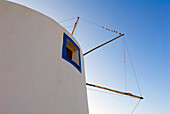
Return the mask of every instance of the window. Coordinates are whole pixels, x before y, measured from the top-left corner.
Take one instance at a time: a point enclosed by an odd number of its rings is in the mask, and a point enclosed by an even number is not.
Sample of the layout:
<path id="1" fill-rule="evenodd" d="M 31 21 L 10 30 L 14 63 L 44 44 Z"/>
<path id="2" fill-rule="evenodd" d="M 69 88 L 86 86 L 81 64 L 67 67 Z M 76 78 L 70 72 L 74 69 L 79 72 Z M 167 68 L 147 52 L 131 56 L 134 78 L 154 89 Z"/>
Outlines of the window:
<path id="1" fill-rule="evenodd" d="M 71 59 L 72 61 L 72 51 L 68 48 L 66 46 L 66 53 L 67 57 Z"/>
<path id="2" fill-rule="evenodd" d="M 75 67 L 81 72 L 81 61 L 80 54 L 80 50 L 78 46 L 76 44 L 69 36 L 64 33 L 63 36 L 63 45 L 62 58 L 69 62 L 70 63 Z"/>

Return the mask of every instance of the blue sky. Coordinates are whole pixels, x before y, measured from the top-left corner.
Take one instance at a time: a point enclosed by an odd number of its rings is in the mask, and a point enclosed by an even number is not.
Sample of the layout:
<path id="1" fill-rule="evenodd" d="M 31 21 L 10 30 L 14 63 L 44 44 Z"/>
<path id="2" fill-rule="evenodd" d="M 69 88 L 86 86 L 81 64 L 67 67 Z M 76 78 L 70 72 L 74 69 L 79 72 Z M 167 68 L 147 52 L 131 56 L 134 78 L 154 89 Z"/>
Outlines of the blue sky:
<path id="1" fill-rule="evenodd" d="M 170 113 L 170 59 L 170 21 L 170 1 L 166 0 L 10 0 L 29 7 L 49 16 L 58 22 L 67 19 L 79 16 L 82 18 L 112 29 L 119 31 L 125 34 L 125 38 L 127 42 L 130 53 L 135 69 L 144 99 L 139 105 L 133 114 L 166 114 Z M 96 84 L 123 91 L 125 90 L 125 83 L 123 64 L 123 49 L 122 40 L 119 39 L 103 47 L 84 57 L 85 59 L 86 81 L 90 83 Z M 89 110 L 90 114 L 130 114 L 138 101 L 137 99 L 115 94 L 102 93 L 106 91 L 104 91 L 88 87 L 88 96 Z M 98 45 L 113 38 L 117 35 L 98 27 L 87 23 L 80 19 L 76 31 L 74 35 L 81 46 L 83 53 Z M 127 73 L 127 87 L 129 92 L 139 95 L 139 93 L 126 49 Z M 64 26 L 71 26 L 75 24 L 76 19 L 60 24 Z M 66 29 L 71 32 L 72 28 L 71 27 Z"/>

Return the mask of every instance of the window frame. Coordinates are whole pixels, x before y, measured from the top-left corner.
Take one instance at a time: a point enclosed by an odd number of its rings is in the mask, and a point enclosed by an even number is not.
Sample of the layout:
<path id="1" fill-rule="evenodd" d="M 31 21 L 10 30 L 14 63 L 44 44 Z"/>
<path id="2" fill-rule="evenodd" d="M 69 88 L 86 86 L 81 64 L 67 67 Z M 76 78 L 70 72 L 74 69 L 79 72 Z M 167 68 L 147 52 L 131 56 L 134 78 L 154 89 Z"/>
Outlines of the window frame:
<path id="1" fill-rule="evenodd" d="M 63 43 L 62 54 L 62 58 L 69 62 L 70 63 L 81 73 L 81 62 L 80 49 L 76 43 L 65 33 L 63 33 Z M 66 52 L 67 44 L 67 40 L 68 40 L 77 48 L 78 52 L 78 56 L 79 60 L 77 61 L 79 61 L 79 65 L 73 61 L 73 60 L 68 57 L 67 56 L 67 50 Z"/>

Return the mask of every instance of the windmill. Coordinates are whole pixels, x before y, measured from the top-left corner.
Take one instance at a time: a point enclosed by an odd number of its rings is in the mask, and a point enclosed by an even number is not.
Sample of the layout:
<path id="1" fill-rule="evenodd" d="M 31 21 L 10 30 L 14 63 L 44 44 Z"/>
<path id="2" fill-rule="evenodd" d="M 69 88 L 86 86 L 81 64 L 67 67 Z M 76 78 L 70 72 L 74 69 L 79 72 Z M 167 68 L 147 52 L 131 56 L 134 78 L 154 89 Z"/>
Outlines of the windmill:
<path id="1" fill-rule="evenodd" d="M 84 56 L 98 48 L 110 42 L 115 40 L 124 35 L 123 33 L 117 37 L 91 50 L 84 54 L 83 53 L 79 44 L 73 36 L 74 31 L 76 27 L 78 20 L 75 24 L 72 34 L 71 34 L 63 27 L 58 23 L 52 19 L 45 15 L 34 10 L 18 4 L 3 0 L 1 0 L 0 3 L 0 62 L 1 60 L 0 69 L 0 113 L 5 114 L 23 114 L 27 113 L 34 114 L 43 114 L 41 113 L 50 114 L 88 114 L 88 110 L 87 95 L 86 85 L 104 89 L 137 98 L 143 99 L 143 97 L 135 95 L 128 93 L 106 88 L 92 84 L 86 83 L 85 79 L 84 60 Z"/>

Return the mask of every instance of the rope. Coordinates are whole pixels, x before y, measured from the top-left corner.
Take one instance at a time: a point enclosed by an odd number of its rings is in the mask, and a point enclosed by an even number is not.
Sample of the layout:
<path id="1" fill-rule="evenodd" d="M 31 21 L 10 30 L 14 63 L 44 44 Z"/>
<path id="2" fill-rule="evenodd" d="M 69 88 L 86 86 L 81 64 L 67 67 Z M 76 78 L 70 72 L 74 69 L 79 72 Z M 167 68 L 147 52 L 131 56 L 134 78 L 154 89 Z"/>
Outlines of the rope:
<path id="1" fill-rule="evenodd" d="M 135 113 L 134 112 L 138 106 L 141 100 L 142 99 L 140 99 L 131 113 L 131 114 Z"/>
<path id="2" fill-rule="evenodd" d="M 66 26 L 63 28 L 70 28 L 74 26 L 72 26 Z"/>
<path id="3" fill-rule="evenodd" d="M 119 33 L 115 30 L 110 29 L 101 25 L 95 23 L 82 18 L 79 18 L 82 20 L 88 23 L 92 24 L 96 26 L 101 27 L 101 28 L 111 32 L 118 33 L 118 34 L 121 35 L 123 34 L 121 33 Z M 72 18 L 58 22 L 58 23 L 62 23 L 70 20 L 76 19 L 78 17 L 73 17 L 75 18 Z"/>
<path id="4" fill-rule="evenodd" d="M 96 26 L 101 27 L 101 28 L 111 32 L 118 33 L 119 34 L 120 35 L 122 34 L 115 30 L 110 29 L 101 25 L 95 23 L 82 18 L 79 18 L 82 20 L 88 23 L 92 24 Z"/>
<path id="5" fill-rule="evenodd" d="M 124 39 L 124 35 L 122 39 L 123 44 L 123 48 L 124 56 L 124 69 L 125 81 L 125 91 L 127 91 L 127 82 L 126 69 L 126 60 L 125 56 L 126 58 L 125 54 L 125 50 Z"/>
<path id="6" fill-rule="evenodd" d="M 97 90 L 88 88 L 88 90 L 95 91 L 96 92 L 108 94 L 113 95 L 121 96 L 122 95 L 118 94 L 108 92 Z"/>
<path id="7" fill-rule="evenodd" d="M 79 25 L 78 27 L 77 25 L 77 28 L 75 32 L 75 39 L 76 37 L 77 33 Z M 78 26 L 79 21 L 77 24 Z"/>
<path id="8" fill-rule="evenodd" d="M 82 18 L 79 18 L 82 20 L 86 22 L 94 25 L 102 28 L 102 29 L 106 28 L 104 29 L 111 32 L 117 33 L 120 35 L 123 33 L 119 33 L 117 32 L 119 31 L 113 30 L 108 28 L 95 23 Z M 57 23 L 61 23 L 71 20 L 78 18 L 76 17 L 72 18 L 66 20 L 60 21 Z"/>
<path id="9" fill-rule="evenodd" d="M 98 24 L 92 22 L 84 19 L 83 18 L 79 18 L 82 20 L 86 22 L 94 25 L 100 27 L 104 28 L 104 27 Z"/>
<path id="10" fill-rule="evenodd" d="M 103 93 L 107 94 L 121 96 L 119 94 L 115 94 L 103 91 L 93 89 L 87 88 L 88 90 L 96 92 Z M 134 112 L 137 108 L 141 100 L 142 99 L 140 99 L 135 106 L 131 113 L 131 114 L 135 113 Z"/>
<path id="11" fill-rule="evenodd" d="M 75 18 L 71 18 L 66 20 L 64 20 L 57 23 L 61 23 L 71 20 L 76 19 L 78 17 L 73 17 Z"/>
<path id="12" fill-rule="evenodd" d="M 126 40 L 124 38 L 124 40 L 127 50 L 130 61 L 133 71 L 137 85 L 140 95 L 141 97 L 142 95 L 141 90 L 139 84 L 136 73 L 134 67 L 133 63 L 132 62 L 132 61 L 128 47 Z"/>

